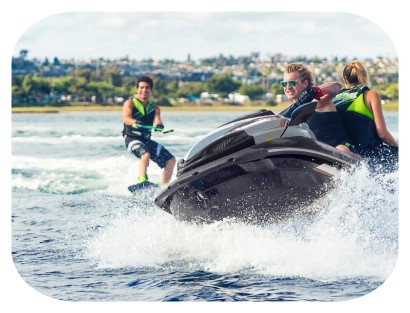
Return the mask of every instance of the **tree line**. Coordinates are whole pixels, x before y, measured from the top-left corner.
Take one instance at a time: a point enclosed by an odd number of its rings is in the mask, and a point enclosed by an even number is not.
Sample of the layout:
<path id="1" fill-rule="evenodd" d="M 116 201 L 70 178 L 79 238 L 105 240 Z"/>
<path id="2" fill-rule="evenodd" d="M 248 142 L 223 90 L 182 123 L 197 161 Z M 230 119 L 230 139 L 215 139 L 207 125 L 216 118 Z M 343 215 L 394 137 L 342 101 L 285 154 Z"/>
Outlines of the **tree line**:
<path id="1" fill-rule="evenodd" d="M 97 70 L 90 68 L 79 68 L 71 70 L 68 75 L 57 77 L 48 77 L 41 75 L 41 73 L 12 76 L 12 106 L 61 106 L 82 103 L 93 103 L 103 105 L 113 105 L 120 104 L 135 93 L 135 86 L 136 78 L 128 75 L 123 75 L 120 69 L 114 66 L 108 66 Z M 259 73 L 254 74 L 259 76 L 259 81 L 251 83 L 243 83 L 228 74 L 215 74 L 205 81 L 182 81 L 164 74 L 149 75 L 154 79 L 153 99 L 161 106 L 172 106 L 178 98 L 193 102 L 200 101 L 201 93 L 217 94 L 220 99 L 226 99 L 230 93 L 235 92 L 249 97 L 250 101 L 263 101 L 267 105 L 276 105 L 274 97 L 266 98 L 266 94 L 277 95 L 283 94 L 283 90 L 277 82 L 269 81 Z M 385 99 L 394 100 L 398 99 L 398 83 L 378 84 L 375 88 Z"/>

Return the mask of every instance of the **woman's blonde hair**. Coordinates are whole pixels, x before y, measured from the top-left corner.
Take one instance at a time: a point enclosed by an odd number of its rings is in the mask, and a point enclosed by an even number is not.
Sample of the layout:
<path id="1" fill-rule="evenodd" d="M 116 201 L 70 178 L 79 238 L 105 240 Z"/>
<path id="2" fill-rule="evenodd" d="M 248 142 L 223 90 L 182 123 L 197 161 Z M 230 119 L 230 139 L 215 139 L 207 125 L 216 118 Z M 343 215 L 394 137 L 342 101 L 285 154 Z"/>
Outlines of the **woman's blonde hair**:
<path id="1" fill-rule="evenodd" d="M 301 64 L 296 63 L 292 63 L 288 65 L 287 65 L 285 69 L 285 72 L 288 73 L 298 72 L 299 76 L 301 81 L 307 80 L 308 82 L 308 86 L 313 86 L 314 84 L 313 77 L 311 73 L 306 67 Z"/>
<path id="2" fill-rule="evenodd" d="M 351 85 L 357 85 L 359 84 L 364 85 L 368 85 L 368 77 L 367 72 L 364 67 L 360 61 L 355 60 L 347 64 L 343 71 L 343 78 Z"/>

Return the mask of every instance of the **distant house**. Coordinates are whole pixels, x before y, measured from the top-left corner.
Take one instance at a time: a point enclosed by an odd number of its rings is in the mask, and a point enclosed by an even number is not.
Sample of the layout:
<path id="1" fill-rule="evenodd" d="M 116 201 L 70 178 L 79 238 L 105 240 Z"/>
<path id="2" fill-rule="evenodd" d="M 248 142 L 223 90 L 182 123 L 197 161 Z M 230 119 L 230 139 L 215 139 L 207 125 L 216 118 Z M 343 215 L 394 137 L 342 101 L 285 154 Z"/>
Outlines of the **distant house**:
<path id="1" fill-rule="evenodd" d="M 279 94 L 275 96 L 275 102 L 280 103 L 286 101 L 287 101 L 287 97 L 283 94 Z"/>
<path id="2" fill-rule="evenodd" d="M 206 103 L 211 103 L 215 101 L 219 100 L 220 96 L 217 94 L 212 94 L 208 92 L 203 92 L 200 94 L 200 98 L 201 102 Z"/>
<path id="3" fill-rule="evenodd" d="M 234 103 L 238 103 L 242 104 L 248 102 L 250 102 L 250 100 L 249 96 L 245 95 L 242 95 L 236 92 L 228 94 L 228 97 L 230 101 L 230 102 Z"/>

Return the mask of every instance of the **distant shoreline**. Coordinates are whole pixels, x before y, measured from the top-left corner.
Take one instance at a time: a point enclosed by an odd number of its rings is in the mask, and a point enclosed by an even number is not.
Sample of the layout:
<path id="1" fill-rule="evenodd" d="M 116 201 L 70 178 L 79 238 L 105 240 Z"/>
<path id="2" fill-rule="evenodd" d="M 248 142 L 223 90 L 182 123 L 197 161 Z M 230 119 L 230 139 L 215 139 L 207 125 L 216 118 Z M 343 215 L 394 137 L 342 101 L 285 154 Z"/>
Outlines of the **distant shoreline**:
<path id="1" fill-rule="evenodd" d="M 71 112 L 92 111 L 96 112 L 107 111 L 122 111 L 122 106 L 105 106 L 92 105 L 88 106 L 75 106 L 53 107 L 12 107 L 12 113 L 48 113 Z M 161 106 L 161 111 L 189 111 L 193 112 L 196 111 L 200 112 L 213 111 L 255 111 L 261 109 L 269 109 L 273 111 L 278 112 L 282 110 L 288 106 L 289 105 L 271 106 L 260 106 L 262 105 L 254 106 L 247 105 L 241 106 L 224 106 L 220 105 L 214 106 L 175 106 L 169 107 L 165 106 Z"/>
<path id="2" fill-rule="evenodd" d="M 287 101 L 276 106 L 250 105 L 203 105 L 181 106 L 174 106 L 170 107 L 162 106 L 161 111 L 192 111 L 190 112 L 199 111 L 197 112 L 208 111 L 256 111 L 262 109 L 266 109 L 271 110 L 276 113 L 281 111 L 290 105 Z M 71 112 L 92 111 L 96 112 L 103 111 L 122 111 L 122 106 L 87 105 L 86 105 L 84 106 L 73 106 L 51 107 L 12 107 L 12 113 L 48 113 Z M 392 102 L 383 105 L 383 111 L 398 111 L 398 102 Z"/>

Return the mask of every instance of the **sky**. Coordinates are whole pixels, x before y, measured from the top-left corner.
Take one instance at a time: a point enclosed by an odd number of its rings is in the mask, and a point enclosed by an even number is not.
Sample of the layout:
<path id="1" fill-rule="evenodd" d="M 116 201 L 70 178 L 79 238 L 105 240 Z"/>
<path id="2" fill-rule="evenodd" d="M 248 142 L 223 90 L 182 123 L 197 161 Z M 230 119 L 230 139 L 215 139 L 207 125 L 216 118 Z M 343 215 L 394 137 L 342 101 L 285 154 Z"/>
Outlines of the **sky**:
<path id="1" fill-rule="evenodd" d="M 21 49 L 29 50 L 28 58 L 73 59 L 77 60 L 95 58 L 116 59 L 127 56 L 139 60 L 149 58 L 156 60 L 169 59 L 184 61 L 189 56 L 194 60 L 221 55 L 244 56 L 254 52 L 260 52 L 261 59 L 277 53 L 292 56 L 345 57 L 352 58 L 397 57 L 396 49 L 393 42 L 383 29 L 374 22 L 357 14 L 337 12 L 213 12 L 192 11 L 184 12 L 65 12 L 48 16 L 35 22 L 19 37 L 14 49 L 13 55 L 18 56 Z"/>
<path id="2" fill-rule="evenodd" d="M 399 94 L 400 174 L 409 172 L 409 163 L 401 161 L 410 159 L 406 135 L 410 124 L 403 119 L 410 115 L 410 98 L 406 90 L 409 84 L 410 52 L 408 41 L 410 24 L 405 0 L 374 1 L 345 0 L 341 1 L 317 0 L 209 0 L 203 1 L 161 0 L 139 1 L 122 0 L 108 1 L 82 0 L 58 1 L 46 0 L 24 1 L 1 1 L 0 6 L 0 23 L 2 27 L 0 39 L 0 117 L 2 149 L 0 167 L 2 206 L 0 213 L 1 266 L 2 282 L 0 286 L 4 307 L 12 307 L 16 311 L 29 309 L 44 312 L 85 312 L 99 310 L 103 312 L 136 309 L 132 304 L 118 303 L 83 303 L 75 304 L 53 300 L 44 296 L 27 285 L 17 272 L 11 259 L 10 186 L 11 142 L 11 56 L 17 56 L 20 49 L 29 49 L 29 58 L 69 58 L 82 59 L 95 57 L 114 58 L 127 56 L 138 59 L 150 57 L 156 59 L 169 58 L 185 60 L 189 52 L 193 60 L 218 55 L 246 55 L 252 52 L 260 52 L 262 56 L 277 52 L 292 56 L 303 55 L 354 57 L 360 58 L 378 56 L 399 57 Z M 400 200 L 399 204 L 400 244 L 398 261 L 395 269 L 387 281 L 375 291 L 359 299 L 331 305 L 332 312 L 387 311 L 404 312 L 398 306 L 409 308 L 407 291 L 410 278 L 408 269 L 410 244 L 410 214 L 408 196 L 409 175 L 400 175 Z M 307 308 L 303 303 L 284 304 L 287 312 L 299 312 Z M 319 303 L 309 303 L 307 309 L 327 313 L 330 307 Z M 183 307 L 177 306 L 178 311 L 200 310 L 204 308 L 187 304 Z M 279 304 L 271 304 L 275 306 L 258 306 L 257 311 L 271 311 Z M 227 14 L 233 10 L 238 14 Z M 184 14 L 170 12 L 190 12 Z M 112 12 L 130 12 L 122 14 Z M 167 306 L 166 311 L 173 309 Z"/>

